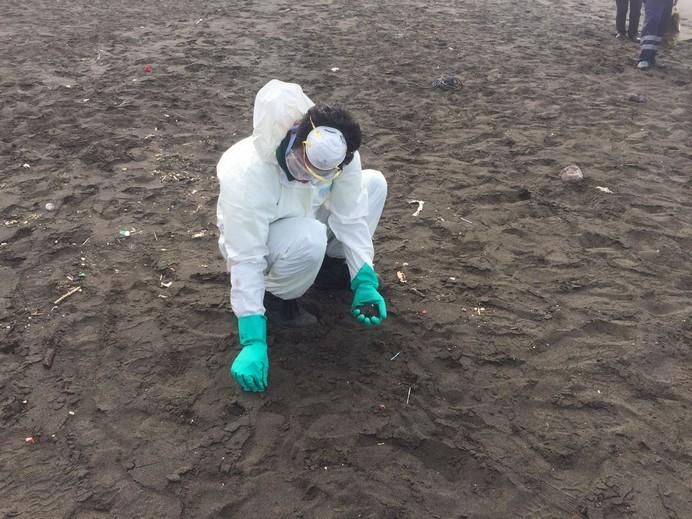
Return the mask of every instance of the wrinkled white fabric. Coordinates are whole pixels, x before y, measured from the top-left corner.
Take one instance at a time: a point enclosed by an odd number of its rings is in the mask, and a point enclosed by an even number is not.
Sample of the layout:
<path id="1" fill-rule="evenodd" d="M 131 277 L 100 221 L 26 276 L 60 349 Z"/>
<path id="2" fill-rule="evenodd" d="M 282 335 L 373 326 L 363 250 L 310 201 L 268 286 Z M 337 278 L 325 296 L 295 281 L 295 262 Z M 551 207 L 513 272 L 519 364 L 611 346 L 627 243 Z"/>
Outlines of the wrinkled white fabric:
<path id="1" fill-rule="evenodd" d="M 369 231 L 372 238 L 378 225 L 385 204 L 387 193 L 387 183 L 385 178 L 381 172 L 374 170 L 362 170 L 362 179 L 363 189 L 367 191 L 368 207 L 367 220 Z M 328 227 L 327 231 L 328 241 L 326 255 L 335 258 L 346 258 L 343 244 L 336 237 L 332 230 Z M 316 212 L 316 218 L 327 225 L 330 215 L 329 203 L 325 203 Z M 357 272 L 351 272 L 351 278 L 353 278 Z"/>
<path id="2" fill-rule="evenodd" d="M 300 86 L 292 83 L 288 83 L 273 79 L 263 86 L 257 93 L 254 106 L 253 121 L 253 142 L 261 160 L 272 162 L 275 161 L 275 151 L 293 124 L 303 116 L 314 104 L 303 92 Z"/>
<path id="3" fill-rule="evenodd" d="M 313 218 L 295 217 L 278 220 L 269 226 L 268 255 L 268 271 L 265 277 L 265 285 L 267 290 L 281 299 L 294 299 L 303 295 L 314 282 L 323 261 L 327 244 L 327 231 L 324 224 Z"/>
<path id="4" fill-rule="evenodd" d="M 257 94 L 253 136 L 242 140 L 225 152 L 217 166 L 220 191 L 217 207 L 217 224 L 220 230 L 219 247 L 227 263 L 231 279 L 231 304 L 237 317 L 264 313 L 263 298 L 266 287 L 279 297 L 299 296 L 311 285 L 317 272 L 313 259 L 327 240 L 327 228 L 315 219 L 318 209 L 326 216 L 326 223 L 341 247 L 352 277 L 367 263 L 372 266 L 374 253 L 372 241 L 370 210 L 359 154 L 355 154 L 354 159 L 333 182 L 316 186 L 289 181 L 275 159 L 275 150 L 294 122 L 302 117 L 313 103 L 294 85 L 273 80 Z M 293 231 L 271 232 L 288 224 L 275 225 L 283 220 L 293 219 L 292 229 L 307 217 L 322 227 L 308 226 L 313 231 L 320 229 L 323 237 L 318 240 L 311 233 L 309 242 L 315 244 L 307 254 L 308 259 L 286 252 L 297 248 L 285 248 L 286 241 L 271 238 L 278 236 L 290 238 Z M 294 266 L 294 261 L 310 263 L 302 269 Z M 271 122 L 272 113 L 283 119 L 281 123 Z M 298 241 L 300 233 L 293 233 Z"/>

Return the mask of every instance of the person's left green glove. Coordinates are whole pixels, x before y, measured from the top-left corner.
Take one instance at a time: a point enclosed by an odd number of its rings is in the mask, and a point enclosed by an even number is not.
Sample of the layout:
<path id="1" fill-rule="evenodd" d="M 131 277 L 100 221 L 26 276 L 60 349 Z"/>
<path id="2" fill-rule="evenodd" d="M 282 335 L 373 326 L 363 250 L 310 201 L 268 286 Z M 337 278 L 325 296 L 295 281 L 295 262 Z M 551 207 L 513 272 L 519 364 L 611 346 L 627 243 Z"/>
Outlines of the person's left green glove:
<path id="1" fill-rule="evenodd" d="M 250 392 L 262 392 L 266 390 L 268 383 L 268 372 L 269 364 L 266 339 L 266 317 L 258 314 L 238 318 L 239 341 L 242 348 L 230 367 L 231 374 L 243 390 Z"/>
<path id="2" fill-rule="evenodd" d="M 376 273 L 370 265 L 364 264 L 359 271 L 351 283 L 351 288 L 354 293 L 352 304 L 352 315 L 361 323 L 367 326 L 375 326 L 380 324 L 387 316 L 387 310 L 385 300 L 378 291 L 379 283 Z"/>

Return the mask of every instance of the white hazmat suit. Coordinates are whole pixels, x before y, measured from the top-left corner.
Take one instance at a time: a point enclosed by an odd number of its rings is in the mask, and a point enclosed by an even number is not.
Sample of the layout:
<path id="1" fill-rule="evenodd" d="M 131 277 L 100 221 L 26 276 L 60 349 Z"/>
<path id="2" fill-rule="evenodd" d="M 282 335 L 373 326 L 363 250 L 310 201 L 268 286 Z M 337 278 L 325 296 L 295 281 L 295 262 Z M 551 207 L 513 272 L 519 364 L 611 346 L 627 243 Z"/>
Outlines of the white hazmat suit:
<path id="1" fill-rule="evenodd" d="M 257 94 L 254 107 L 253 135 L 237 143 L 225 152 L 217 166 L 220 191 L 217 208 L 217 224 L 220 230 L 219 247 L 231 276 L 231 304 L 237 318 L 265 313 L 263 302 L 265 290 L 282 299 L 298 299 L 314 282 L 325 255 L 345 258 L 352 279 L 366 263 L 372 267 L 374 252 L 372 238 L 382 212 L 387 192 L 387 183 L 380 171 L 362 170 L 358 152 L 338 177 L 328 183 L 313 185 L 290 180 L 277 162 L 276 151 L 289 130 L 314 104 L 303 92 L 299 85 L 271 80 Z"/>

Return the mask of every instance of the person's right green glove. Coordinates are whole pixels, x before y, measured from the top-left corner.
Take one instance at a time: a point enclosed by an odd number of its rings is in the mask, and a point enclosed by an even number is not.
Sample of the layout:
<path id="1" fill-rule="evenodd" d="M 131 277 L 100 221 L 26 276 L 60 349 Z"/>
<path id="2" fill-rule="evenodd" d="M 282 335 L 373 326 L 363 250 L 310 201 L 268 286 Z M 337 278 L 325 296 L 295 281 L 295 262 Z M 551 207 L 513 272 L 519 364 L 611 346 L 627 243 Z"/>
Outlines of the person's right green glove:
<path id="1" fill-rule="evenodd" d="M 382 321 L 386 319 L 387 315 L 386 303 L 384 299 L 378 291 L 379 283 L 376 273 L 370 265 L 364 264 L 351 282 L 351 288 L 354 293 L 352 304 L 352 315 L 361 323 L 367 326 L 375 326 L 380 325 Z"/>
<path id="2" fill-rule="evenodd" d="M 266 339 L 266 317 L 258 314 L 238 318 L 239 341 L 242 348 L 230 367 L 231 374 L 243 390 L 250 392 L 262 392 L 266 390 L 268 383 L 268 372 L 269 364 Z"/>

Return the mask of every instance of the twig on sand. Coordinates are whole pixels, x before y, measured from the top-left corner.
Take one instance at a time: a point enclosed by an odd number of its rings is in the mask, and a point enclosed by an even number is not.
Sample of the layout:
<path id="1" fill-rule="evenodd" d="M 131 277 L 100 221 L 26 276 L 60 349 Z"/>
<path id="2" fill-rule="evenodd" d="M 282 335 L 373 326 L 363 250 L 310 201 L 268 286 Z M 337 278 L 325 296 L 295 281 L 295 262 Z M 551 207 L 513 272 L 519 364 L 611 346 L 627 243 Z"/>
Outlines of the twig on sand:
<path id="1" fill-rule="evenodd" d="M 427 297 L 424 293 L 417 289 L 413 287 L 410 287 L 410 290 L 422 298 L 426 298 Z"/>
<path id="2" fill-rule="evenodd" d="M 90 237 L 89 237 L 80 245 L 83 246 L 90 240 Z"/>
<path id="3" fill-rule="evenodd" d="M 56 305 L 58 304 L 75 293 L 81 291 L 81 287 L 75 287 L 59 298 L 52 304 Z"/>
<path id="4" fill-rule="evenodd" d="M 473 224 L 473 222 L 465 218 L 461 217 L 458 217 L 463 221 L 467 223 L 472 224 Z"/>
<path id="5" fill-rule="evenodd" d="M 406 401 L 406 405 L 409 405 L 409 403 L 411 392 L 412 387 L 409 387 Z"/>

